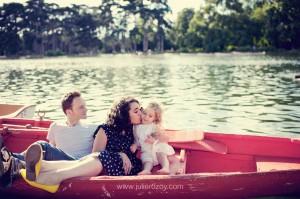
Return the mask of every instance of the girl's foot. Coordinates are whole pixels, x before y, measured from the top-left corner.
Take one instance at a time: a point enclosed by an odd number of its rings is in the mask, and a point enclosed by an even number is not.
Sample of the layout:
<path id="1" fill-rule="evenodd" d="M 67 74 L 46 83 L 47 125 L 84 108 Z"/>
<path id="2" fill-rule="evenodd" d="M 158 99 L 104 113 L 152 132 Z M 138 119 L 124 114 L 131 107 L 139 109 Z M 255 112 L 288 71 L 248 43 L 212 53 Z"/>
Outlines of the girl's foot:
<path id="1" fill-rule="evenodd" d="M 140 172 L 139 171 L 138 175 L 151 175 L 151 172 L 147 170 L 144 170 Z"/>
<path id="2" fill-rule="evenodd" d="M 163 168 L 159 170 L 158 169 L 157 173 L 162 175 L 166 175 L 170 174 L 170 170 L 167 168 Z"/>

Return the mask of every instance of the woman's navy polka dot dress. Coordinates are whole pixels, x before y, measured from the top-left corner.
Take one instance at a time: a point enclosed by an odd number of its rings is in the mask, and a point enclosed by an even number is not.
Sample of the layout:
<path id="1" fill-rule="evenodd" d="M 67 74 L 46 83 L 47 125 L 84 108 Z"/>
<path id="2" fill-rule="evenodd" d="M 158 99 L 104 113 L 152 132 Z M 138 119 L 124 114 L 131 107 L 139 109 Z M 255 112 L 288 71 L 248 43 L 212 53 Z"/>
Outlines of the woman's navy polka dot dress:
<path id="1" fill-rule="evenodd" d="M 130 148 L 130 146 L 134 143 L 134 139 L 132 131 L 122 134 L 118 132 L 117 132 L 110 126 L 106 124 L 105 124 L 98 126 L 98 127 L 95 132 L 94 136 L 94 138 L 101 127 L 104 130 L 107 137 L 107 144 L 105 150 L 99 153 L 99 158 L 104 168 L 104 173 L 111 176 L 118 176 L 125 175 L 122 158 L 120 156 L 119 152 L 122 152 L 126 154 L 130 160 L 132 164 L 132 168 L 129 174 L 130 175 L 135 175 L 142 170 L 142 164 L 140 160 L 136 156 L 136 154 L 131 153 Z"/>

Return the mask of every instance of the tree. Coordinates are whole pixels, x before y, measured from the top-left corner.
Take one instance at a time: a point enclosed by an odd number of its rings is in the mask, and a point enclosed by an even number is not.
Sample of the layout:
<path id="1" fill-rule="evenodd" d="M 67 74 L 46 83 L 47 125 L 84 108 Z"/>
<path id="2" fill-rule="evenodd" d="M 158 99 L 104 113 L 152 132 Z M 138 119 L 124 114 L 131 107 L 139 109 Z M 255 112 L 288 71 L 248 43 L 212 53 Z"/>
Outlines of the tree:
<path id="1" fill-rule="evenodd" d="M 166 19 L 165 15 L 171 11 L 170 7 L 168 5 L 166 0 L 156 0 L 153 4 L 153 17 L 156 21 L 157 26 L 156 29 L 157 29 L 156 34 L 156 41 L 157 39 L 156 50 L 159 52 L 163 52 L 164 50 L 164 46 L 165 34 L 166 30 L 171 28 L 171 22 L 167 20 Z"/>
<path id="2" fill-rule="evenodd" d="M 22 43 L 19 34 L 21 33 L 24 23 L 23 17 L 24 13 L 24 7 L 22 4 L 16 3 L 12 3 L 10 4 L 4 4 L 0 11 L 0 39 L 1 37 L 0 46 L 0 50 L 1 48 L 0 54 L 10 56 L 16 55 L 17 54 L 21 51 L 22 47 Z"/>
<path id="3" fill-rule="evenodd" d="M 44 2 L 44 0 L 28 0 L 25 9 L 25 13 L 24 20 L 26 22 L 25 27 L 26 25 L 25 31 L 30 33 L 26 35 L 31 35 L 31 37 L 33 44 L 29 44 L 29 47 L 33 46 L 32 47 L 33 53 L 36 54 L 43 55 L 45 51 L 44 46 L 44 35 L 47 34 L 47 27 L 49 19 L 49 15 L 47 6 Z M 29 43 L 29 41 L 28 41 L 24 43 Z M 24 47 L 27 49 L 27 46 Z"/>
<path id="4" fill-rule="evenodd" d="M 187 47 L 189 42 L 186 41 L 190 40 L 186 37 L 188 37 L 188 32 L 191 20 L 192 20 L 195 14 L 194 9 L 189 8 L 185 8 L 178 14 L 177 19 L 175 25 L 175 30 L 174 28 L 175 34 L 175 41 L 179 48 L 185 48 Z M 196 31 L 196 27 L 195 29 L 191 31 L 193 32 Z"/>
<path id="5" fill-rule="evenodd" d="M 104 41 L 104 51 L 107 52 L 116 52 L 116 48 L 119 42 L 116 35 L 121 31 L 118 28 L 118 21 L 119 19 L 117 13 L 120 13 L 120 5 L 118 1 L 119 0 L 103 0 L 101 5 L 100 6 L 100 12 L 102 28 L 104 33 L 103 39 Z M 115 17 L 114 13 L 115 14 L 117 15 Z"/>
<path id="6" fill-rule="evenodd" d="M 294 0 L 279 0 L 275 1 L 273 0 L 269 2 L 266 2 L 266 4 L 271 4 L 269 10 L 267 11 L 266 32 L 266 36 L 272 46 L 274 46 L 277 48 L 291 49 L 295 49 L 300 48 L 300 37 L 299 39 L 300 31 L 300 1 Z"/>
<path id="7" fill-rule="evenodd" d="M 89 51 L 93 52 L 97 52 L 98 47 L 100 44 L 100 42 L 97 37 L 96 32 L 97 25 L 91 14 L 85 13 L 83 13 L 76 18 L 75 23 L 76 27 L 75 32 L 76 37 L 75 40 L 76 40 L 75 45 L 82 49 L 78 51 L 85 52 Z"/>

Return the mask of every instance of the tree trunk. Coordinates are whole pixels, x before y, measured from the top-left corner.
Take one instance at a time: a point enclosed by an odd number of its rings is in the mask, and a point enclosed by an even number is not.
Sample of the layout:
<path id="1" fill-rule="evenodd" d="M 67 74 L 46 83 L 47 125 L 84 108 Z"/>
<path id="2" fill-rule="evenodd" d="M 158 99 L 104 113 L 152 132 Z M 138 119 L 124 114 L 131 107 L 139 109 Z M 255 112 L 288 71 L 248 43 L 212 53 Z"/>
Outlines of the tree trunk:
<path id="1" fill-rule="evenodd" d="M 122 40 L 121 38 L 121 40 L 120 49 L 121 53 L 125 53 L 126 51 L 126 44 L 125 33 L 122 32 L 121 35 Z"/>
<path id="2" fill-rule="evenodd" d="M 137 45 L 135 41 L 136 40 L 132 40 L 132 47 L 131 51 L 136 52 L 137 50 Z"/>
<path id="3" fill-rule="evenodd" d="M 148 34 L 146 30 L 144 29 L 143 44 L 143 52 L 146 53 L 147 53 L 148 49 L 148 42 L 149 44 L 148 38 Z"/>
<path id="4" fill-rule="evenodd" d="M 40 54 L 43 55 L 45 54 L 45 45 L 48 43 L 46 42 L 45 41 L 45 40 L 43 36 L 41 36 L 41 49 Z"/>
<path id="5" fill-rule="evenodd" d="M 160 35 L 160 52 L 164 52 L 164 35 Z"/>
<path id="6" fill-rule="evenodd" d="M 52 36 L 51 40 L 52 46 L 52 50 L 55 51 L 56 51 L 57 47 L 56 42 L 57 44 L 56 40 L 56 36 L 55 32 Z"/>

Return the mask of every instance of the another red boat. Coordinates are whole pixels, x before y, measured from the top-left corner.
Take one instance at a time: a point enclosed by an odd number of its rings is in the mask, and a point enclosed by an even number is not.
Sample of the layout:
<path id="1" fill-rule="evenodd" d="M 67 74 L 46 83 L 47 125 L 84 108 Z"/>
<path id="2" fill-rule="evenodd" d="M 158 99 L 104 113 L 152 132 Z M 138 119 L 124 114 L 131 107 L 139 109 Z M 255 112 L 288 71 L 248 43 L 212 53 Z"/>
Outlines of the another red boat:
<path id="1" fill-rule="evenodd" d="M 167 133 L 171 136 L 170 143 L 175 147 L 181 162 L 182 173 L 177 175 L 157 175 L 141 176 L 124 176 L 120 177 L 104 176 L 75 178 L 64 181 L 61 185 L 58 192 L 53 194 L 31 187 L 21 179 L 16 180 L 11 188 L 0 188 L 0 196 L 27 198 L 89 198 L 180 198 L 244 198 L 281 195 L 300 196 L 300 139 L 251 135 L 226 134 L 197 131 L 180 131 L 168 130 Z M 46 134 L 51 121 L 43 121 L 23 119 L 0 119 L 0 131 L 4 135 L 5 145 L 12 151 L 18 152 L 25 149 L 28 145 L 37 140 L 45 140 Z"/>
<path id="2" fill-rule="evenodd" d="M 21 118 L 33 118 L 35 111 L 36 106 L 34 105 L 29 105 L 11 104 L 0 104 L 0 118 L 6 118 L 10 117 Z"/>

